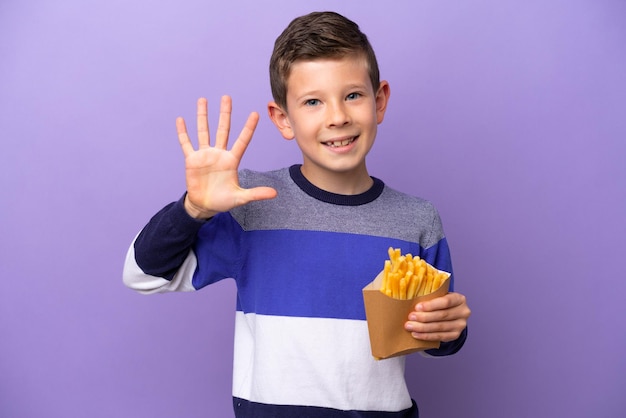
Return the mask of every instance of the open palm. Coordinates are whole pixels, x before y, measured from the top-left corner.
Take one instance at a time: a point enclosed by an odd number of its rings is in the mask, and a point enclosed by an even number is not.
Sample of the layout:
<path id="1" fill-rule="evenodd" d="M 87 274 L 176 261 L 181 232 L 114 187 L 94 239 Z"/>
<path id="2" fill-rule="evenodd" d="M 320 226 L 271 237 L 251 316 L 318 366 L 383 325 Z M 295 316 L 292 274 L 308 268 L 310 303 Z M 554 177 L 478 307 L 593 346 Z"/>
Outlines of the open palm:
<path id="1" fill-rule="evenodd" d="M 197 110 L 198 150 L 194 148 L 188 135 L 186 125 L 182 117 L 177 118 L 176 125 L 179 140 L 185 159 L 187 193 L 185 201 L 185 207 L 189 214 L 196 218 L 208 218 L 220 212 L 224 212 L 252 201 L 270 199 L 276 197 L 276 191 L 268 187 L 259 187 L 248 189 L 241 188 L 239 184 L 238 170 L 241 159 L 255 131 L 259 118 L 258 113 L 254 112 L 250 114 L 241 132 L 231 148 L 227 150 L 230 129 L 232 108 L 232 101 L 229 96 L 225 96 L 221 99 L 219 120 L 215 140 L 215 145 L 211 146 L 207 112 L 207 100 L 203 98 L 198 99 Z"/>

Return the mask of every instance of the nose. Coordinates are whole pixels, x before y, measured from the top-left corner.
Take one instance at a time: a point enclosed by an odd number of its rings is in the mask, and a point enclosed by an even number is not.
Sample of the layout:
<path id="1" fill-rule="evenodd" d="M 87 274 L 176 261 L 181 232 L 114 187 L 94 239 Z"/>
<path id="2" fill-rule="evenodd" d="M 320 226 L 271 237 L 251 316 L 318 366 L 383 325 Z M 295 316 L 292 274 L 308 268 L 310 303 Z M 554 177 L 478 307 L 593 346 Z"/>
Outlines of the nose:
<path id="1" fill-rule="evenodd" d="M 329 103 L 327 106 L 327 127 L 339 127 L 347 125 L 351 122 L 350 116 L 346 104 L 342 101 L 334 103 Z"/>

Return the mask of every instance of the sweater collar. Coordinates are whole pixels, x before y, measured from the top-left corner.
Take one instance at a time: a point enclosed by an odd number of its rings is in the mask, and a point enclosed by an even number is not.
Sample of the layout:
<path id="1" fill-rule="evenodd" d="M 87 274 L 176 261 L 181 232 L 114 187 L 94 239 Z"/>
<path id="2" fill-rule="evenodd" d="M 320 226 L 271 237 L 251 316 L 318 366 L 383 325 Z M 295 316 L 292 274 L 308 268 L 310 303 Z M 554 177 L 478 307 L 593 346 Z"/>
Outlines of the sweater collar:
<path id="1" fill-rule="evenodd" d="M 372 177 L 373 183 L 372 187 L 363 193 L 355 195 L 345 195 L 329 192 L 319 188 L 307 180 L 301 172 L 301 164 L 296 164 L 289 168 L 290 176 L 299 188 L 312 197 L 323 202 L 337 205 L 348 206 L 356 206 L 366 204 L 372 202 L 380 196 L 384 188 L 384 183 L 378 178 Z"/>

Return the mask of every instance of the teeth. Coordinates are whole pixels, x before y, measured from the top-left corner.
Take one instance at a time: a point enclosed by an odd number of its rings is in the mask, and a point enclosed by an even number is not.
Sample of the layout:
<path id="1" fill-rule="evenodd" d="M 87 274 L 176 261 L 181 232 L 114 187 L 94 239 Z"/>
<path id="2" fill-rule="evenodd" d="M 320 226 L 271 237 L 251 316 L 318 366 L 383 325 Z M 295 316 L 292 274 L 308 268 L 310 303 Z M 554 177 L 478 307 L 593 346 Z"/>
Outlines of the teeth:
<path id="1" fill-rule="evenodd" d="M 346 140 L 327 142 L 326 144 L 332 147 L 336 147 L 345 146 L 353 142 L 354 138 L 350 138 L 348 139 L 344 139 Z"/>

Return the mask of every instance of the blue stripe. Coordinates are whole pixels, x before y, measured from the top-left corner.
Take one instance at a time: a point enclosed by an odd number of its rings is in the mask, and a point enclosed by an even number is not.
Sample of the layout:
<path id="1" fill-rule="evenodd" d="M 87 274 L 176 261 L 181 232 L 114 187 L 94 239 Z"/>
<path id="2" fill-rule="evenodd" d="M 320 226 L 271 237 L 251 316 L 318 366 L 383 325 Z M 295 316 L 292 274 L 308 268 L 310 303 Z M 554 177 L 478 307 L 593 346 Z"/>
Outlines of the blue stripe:
<path id="1" fill-rule="evenodd" d="M 416 404 L 413 400 L 412 407 L 406 410 L 395 412 L 365 411 L 343 411 L 329 408 L 305 406 L 273 405 L 257 403 L 234 397 L 233 400 L 233 406 L 236 418 L 292 418 L 296 417 L 301 418 L 419 418 L 419 412 Z"/>
<path id="2" fill-rule="evenodd" d="M 243 236 L 243 231 L 241 227 L 232 217 L 229 213 L 220 213 L 204 224 L 198 232 L 194 248 L 198 263 L 197 267 L 192 279 L 192 283 L 195 289 L 199 289 L 223 279 L 236 277 L 240 268 L 241 252 L 241 240 Z"/>
<path id="3" fill-rule="evenodd" d="M 266 230 L 244 231 L 228 213 L 214 218 L 199 231 L 195 249 L 198 260 L 198 266 L 193 279 L 193 285 L 197 289 L 222 279 L 231 277 L 236 279 L 238 291 L 237 309 L 244 312 L 271 315 L 365 320 L 362 292 L 362 288 L 372 281 L 383 268 L 388 255 L 388 247 L 400 248 L 403 254 L 410 253 L 421 257 L 441 270 L 450 271 L 450 257 L 445 239 L 425 250 L 415 243 L 384 237 L 322 231 L 290 230 Z"/>
<path id="4" fill-rule="evenodd" d="M 385 238 L 349 234 L 309 231 L 274 230 L 249 232 L 246 240 L 249 244 L 245 270 L 237 281 L 240 297 L 238 307 L 244 311 L 270 315 L 354 319 L 365 320 L 362 290 L 383 268 L 389 246 L 398 242 Z M 419 246 L 403 243 L 415 252 L 419 252 Z"/>

